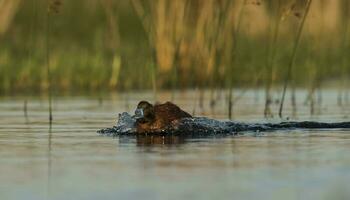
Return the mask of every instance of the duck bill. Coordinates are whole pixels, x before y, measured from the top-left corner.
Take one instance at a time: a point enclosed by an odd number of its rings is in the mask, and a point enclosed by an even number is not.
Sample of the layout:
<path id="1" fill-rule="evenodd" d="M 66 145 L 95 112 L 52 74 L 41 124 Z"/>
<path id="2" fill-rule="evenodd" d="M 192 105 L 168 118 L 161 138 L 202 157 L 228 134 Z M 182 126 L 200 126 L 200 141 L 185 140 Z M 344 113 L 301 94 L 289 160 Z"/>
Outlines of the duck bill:
<path id="1" fill-rule="evenodd" d="M 139 108 L 135 110 L 135 114 L 134 117 L 135 119 L 139 119 L 144 117 L 144 114 L 143 109 Z"/>

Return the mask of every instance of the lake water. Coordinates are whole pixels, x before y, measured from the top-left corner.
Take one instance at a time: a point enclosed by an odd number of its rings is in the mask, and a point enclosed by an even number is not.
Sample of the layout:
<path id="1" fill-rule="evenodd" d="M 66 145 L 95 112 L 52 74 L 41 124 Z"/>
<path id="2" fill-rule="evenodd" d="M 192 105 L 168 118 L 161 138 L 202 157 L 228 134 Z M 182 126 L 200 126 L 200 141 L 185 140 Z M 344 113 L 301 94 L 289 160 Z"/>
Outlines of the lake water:
<path id="1" fill-rule="evenodd" d="M 54 121 L 50 130 L 48 120 L 47 99 L 39 97 L 0 97 L 0 200 L 25 199 L 33 200 L 50 199 L 151 199 L 267 199 L 350 199 L 350 130 L 304 130 L 280 131 L 269 133 L 247 133 L 243 135 L 226 137 L 186 138 L 127 137 L 117 138 L 98 135 L 96 131 L 102 128 L 113 126 L 117 118 L 117 114 L 124 111 L 132 112 L 138 101 L 142 99 L 152 100 L 152 93 L 117 94 L 99 97 L 80 96 L 54 97 L 53 110 Z M 338 107 L 337 102 L 337 94 L 335 90 L 325 90 L 323 94 L 321 107 L 316 105 L 314 117 L 310 115 L 309 105 L 304 105 L 305 91 L 298 91 L 297 96 L 298 103 L 296 120 L 315 120 L 328 122 L 347 121 L 350 113 L 349 106 Z M 198 105 L 197 94 L 193 91 L 175 93 L 174 102 L 191 113 L 195 111 L 196 115 L 221 119 L 225 119 L 227 115 L 224 95 L 219 96 L 215 109 L 210 109 L 208 92 L 204 97 L 203 109 Z M 234 119 L 246 122 L 265 122 L 262 115 L 264 102 L 263 91 L 250 91 L 235 92 L 240 97 L 234 107 Z M 159 93 L 159 101 L 172 99 L 171 93 Z M 287 101 L 285 115 L 293 118 L 292 109 Z M 27 101 L 27 118 L 24 113 L 24 101 Z M 278 118 L 268 121 L 279 122 Z M 277 111 L 277 104 L 272 108 Z"/>

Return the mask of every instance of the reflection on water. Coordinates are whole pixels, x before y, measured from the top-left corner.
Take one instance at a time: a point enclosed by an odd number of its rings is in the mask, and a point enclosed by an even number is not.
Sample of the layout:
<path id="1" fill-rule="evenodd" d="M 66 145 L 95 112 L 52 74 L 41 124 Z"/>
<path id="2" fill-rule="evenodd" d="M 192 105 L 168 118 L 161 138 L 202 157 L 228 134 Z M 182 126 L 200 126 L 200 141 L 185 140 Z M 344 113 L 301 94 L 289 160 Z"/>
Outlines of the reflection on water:
<path id="1" fill-rule="evenodd" d="M 54 122 L 49 129 L 46 100 L 35 97 L 27 98 L 27 104 L 24 98 L 0 98 L 0 199 L 113 199 L 270 199 L 349 199 L 348 180 L 350 180 L 350 131 L 346 130 L 303 131 L 299 130 L 258 134 L 249 134 L 226 137 L 209 137 L 195 138 L 150 136 L 118 137 L 107 137 L 96 134 L 96 130 L 106 127 L 110 127 L 115 123 L 118 113 L 123 111 L 132 112 L 133 106 L 142 98 L 150 101 L 153 94 L 130 94 L 127 98 L 123 95 L 106 97 L 101 104 L 100 98 L 86 97 L 68 97 L 54 98 Z M 336 106 L 336 97 L 334 91 L 326 91 L 323 103 L 318 109 L 323 114 L 310 117 L 308 106 L 303 106 L 303 92 L 298 92 L 300 103 L 298 109 L 298 119 L 326 121 L 343 121 L 349 113 L 348 107 L 340 108 Z M 256 102 L 254 91 L 249 91 L 236 103 L 234 119 L 247 122 L 262 122 L 263 96 Z M 207 106 L 193 108 L 195 94 L 189 93 L 176 94 L 175 102 L 188 111 L 195 110 L 199 115 L 221 119 L 226 117 L 225 101 L 218 102 L 214 112 Z M 161 95 L 162 100 L 169 100 L 170 94 Z M 292 109 L 287 107 L 285 113 L 292 113 Z M 209 105 L 209 100 L 205 100 L 204 105 Z M 129 99 L 126 103 L 123 99 Z"/>
<path id="2" fill-rule="evenodd" d="M 137 146 L 145 146 L 164 145 L 169 146 L 174 145 L 179 145 L 185 143 L 185 137 L 181 136 L 137 136 L 136 139 Z"/>
<path id="3" fill-rule="evenodd" d="M 47 192 L 48 198 L 50 197 L 49 195 L 51 192 L 51 185 L 52 167 L 52 121 L 49 122 L 48 139 L 48 148 L 47 165 L 47 179 L 48 177 L 47 184 Z"/>

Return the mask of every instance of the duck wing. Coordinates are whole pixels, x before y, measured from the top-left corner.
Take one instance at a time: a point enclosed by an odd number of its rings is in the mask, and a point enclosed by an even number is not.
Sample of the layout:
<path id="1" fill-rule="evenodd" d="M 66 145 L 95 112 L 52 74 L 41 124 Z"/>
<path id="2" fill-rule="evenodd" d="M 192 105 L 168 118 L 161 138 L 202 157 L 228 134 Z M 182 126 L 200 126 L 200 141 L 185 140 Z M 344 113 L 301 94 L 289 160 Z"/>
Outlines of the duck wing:
<path id="1" fill-rule="evenodd" d="M 178 106 L 170 102 L 167 102 L 163 104 L 158 104 L 154 106 L 156 117 L 162 118 L 163 120 L 167 122 L 171 122 L 175 120 L 178 120 L 184 118 L 192 118 L 192 116 L 188 113 L 179 108 Z"/>

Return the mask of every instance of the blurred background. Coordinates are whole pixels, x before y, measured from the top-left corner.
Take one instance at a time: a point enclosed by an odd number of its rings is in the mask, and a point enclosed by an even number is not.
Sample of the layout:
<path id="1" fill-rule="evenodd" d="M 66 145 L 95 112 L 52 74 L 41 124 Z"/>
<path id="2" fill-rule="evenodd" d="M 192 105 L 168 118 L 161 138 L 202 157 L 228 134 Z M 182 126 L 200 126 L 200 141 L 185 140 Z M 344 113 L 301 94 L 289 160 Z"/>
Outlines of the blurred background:
<path id="1" fill-rule="evenodd" d="M 290 82 L 293 87 L 307 88 L 312 93 L 325 86 L 331 85 L 339 88 L 339 94 L 345 98 L 349 73 L 349 0 L 314 0 L 307 11 L 308 0 L 179 0 L 175 1 L 161 0 L 76 0 L 72 1 L 58 0 L 0 0 L 0 94 L 45 93 L 51 81 L 53 93 L 61 94 L 74 92 L 119 91 L 139 89 L 158 89 L 203 88 L 209 89 L 253 87 L 265 88 L 267 94 L 272 90 L 281 90 L 281 86 L 285 79 L 291 60 L 294 60 L 290 75 Z M 299 39 L 298 30 L 302 24 L 303 28 Z M 304 25 L 302 17 L 307 14 Z M 292 53 L 297 45 L 295 57 Z"/>
<path id="2" fill-rule="evenodd" d="M 350 179 L 350 133 L 349 129 L 323 130 L 284 130 L 269 132 L 245 132 L 239 135 L 184 137 L 103 137 L 95 131 L 116 125 L 119 112 L 133 113 L 139 100 L 166 102 L 172 101 L 191 114 L 221 120 L 232 119 L 249 123 L 275 123 L 291 120 L 307 120 L 327 122 L 349 121 L 350 117 L 350 56 L 350 0 L 0 0 L 0 199 L 46 199 L 161 199 L 291 199 L 350 199 L 348 183 Z"/>

